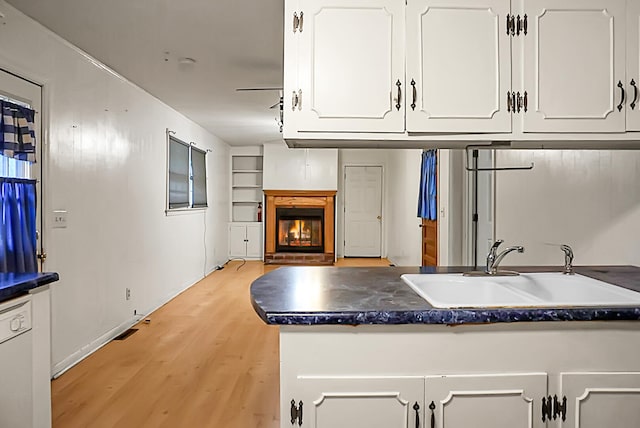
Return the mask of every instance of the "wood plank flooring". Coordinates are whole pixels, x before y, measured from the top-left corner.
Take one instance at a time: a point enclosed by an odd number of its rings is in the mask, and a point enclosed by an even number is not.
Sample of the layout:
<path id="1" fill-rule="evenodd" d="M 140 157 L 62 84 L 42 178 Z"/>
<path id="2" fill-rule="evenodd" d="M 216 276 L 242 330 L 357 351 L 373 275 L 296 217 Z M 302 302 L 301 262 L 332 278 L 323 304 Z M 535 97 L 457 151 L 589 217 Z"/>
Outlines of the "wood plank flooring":
<path id="1" fill-rule="evenodd" d="M 111 342 L 52 382 L 53 428 L 98 427 L 152 427 L 279 428 L 279 382 L 278 327 L 265 325 L 255 313 L 250 303 L 249 290 L 251 281 L 278 266 L 265 266 L 262 262 L 250 261 L 243 266 L 241 261 L 232 261 L 222 270 L 213 273 L 150 315 L 151 322 L 137 324 L 138 331 L 125 340 Z M 388 266 L 387 259 L 340 259 L 336 266 Z"/>

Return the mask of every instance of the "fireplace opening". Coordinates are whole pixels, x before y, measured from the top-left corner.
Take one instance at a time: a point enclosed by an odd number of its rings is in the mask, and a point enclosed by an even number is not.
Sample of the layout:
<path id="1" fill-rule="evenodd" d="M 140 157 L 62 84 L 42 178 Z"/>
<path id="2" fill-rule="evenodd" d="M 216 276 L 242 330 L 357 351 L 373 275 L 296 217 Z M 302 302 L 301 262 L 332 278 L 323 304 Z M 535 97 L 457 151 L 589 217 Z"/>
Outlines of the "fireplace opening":
<path id="1" fill-rule="evenodd" d="M 307 252 L 320 253 L 324 252 L 324 241 L 323 237 L 324 231 L 324 210 L 321 208 L 276 208 L 276 252 Z"/>

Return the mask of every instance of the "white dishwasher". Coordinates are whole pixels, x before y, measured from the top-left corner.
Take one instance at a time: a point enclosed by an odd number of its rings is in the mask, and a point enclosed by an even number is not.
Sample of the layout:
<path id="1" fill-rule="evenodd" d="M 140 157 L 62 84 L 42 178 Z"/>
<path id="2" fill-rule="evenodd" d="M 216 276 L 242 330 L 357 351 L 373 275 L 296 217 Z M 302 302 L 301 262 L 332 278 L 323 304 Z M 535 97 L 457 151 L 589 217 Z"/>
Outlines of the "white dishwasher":
<path id="1" fill-rule="evenodd" d="M 33 424 L 33 356 L 31 304 L 31 296 L 23 296 L 0 303 L 0 428 L 32 428 Z"/>

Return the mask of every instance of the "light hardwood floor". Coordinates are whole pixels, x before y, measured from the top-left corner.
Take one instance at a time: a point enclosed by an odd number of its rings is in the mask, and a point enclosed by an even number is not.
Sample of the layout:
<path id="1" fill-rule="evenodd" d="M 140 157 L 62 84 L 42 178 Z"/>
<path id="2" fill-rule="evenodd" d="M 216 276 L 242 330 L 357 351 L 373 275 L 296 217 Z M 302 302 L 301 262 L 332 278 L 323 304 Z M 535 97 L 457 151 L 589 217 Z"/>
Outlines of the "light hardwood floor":
<path id="1" fill-rule="evenodd" d="M 52 382 L 53 428 L 96 427 L 156 427 L 279 428 L 279 378 L 278 327 L 265 325 L 255 313 L 250 303 L 249 288 L 253 280 L 276 267 L 264 266 L 262 262 L 250 261 L 240 268 L 241 262 L 232 260 L 223 270 L 213 273 L 150 315 L 151 322 L 137 324 L 138 331 L 125 340 L 111 342 Z M 384 259 L 340 259 L 337 266 L 387 266 L 389 262 Z"/>

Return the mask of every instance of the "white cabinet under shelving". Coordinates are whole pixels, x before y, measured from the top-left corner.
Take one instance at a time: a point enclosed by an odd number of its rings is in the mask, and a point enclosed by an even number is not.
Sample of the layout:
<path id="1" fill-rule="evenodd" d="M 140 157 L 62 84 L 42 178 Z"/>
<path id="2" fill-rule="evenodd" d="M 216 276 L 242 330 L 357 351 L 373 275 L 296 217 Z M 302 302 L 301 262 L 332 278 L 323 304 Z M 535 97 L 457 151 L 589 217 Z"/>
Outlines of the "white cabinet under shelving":
<path id="1" fill-rule="evenodd" d="M 229 229 L 229 254 L 231 258 L 237 257 L 258 259 L 262 258 L 262 223 L 243 223 L 235 222 L 230 224 Z"/>

